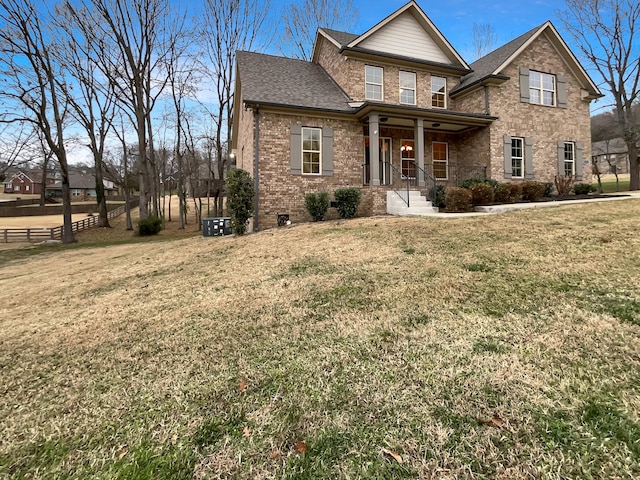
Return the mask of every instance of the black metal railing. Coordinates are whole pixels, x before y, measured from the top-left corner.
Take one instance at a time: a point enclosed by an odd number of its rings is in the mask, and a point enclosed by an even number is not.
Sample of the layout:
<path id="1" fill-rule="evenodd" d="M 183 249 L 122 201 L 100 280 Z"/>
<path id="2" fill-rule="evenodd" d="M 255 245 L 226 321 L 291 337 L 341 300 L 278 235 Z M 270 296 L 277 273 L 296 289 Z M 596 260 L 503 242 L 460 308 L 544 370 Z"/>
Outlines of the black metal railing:
<path id="1" fill-rule="evenodd" d="M 383 166 L 389 174 L 387 180 L 391 180 L 386 184 L 394 186 L 393 190 L 403 201 L 408 208 L 410 205 L 410 188 L 415 180 L 415 177 L 411 177 L 403 175 L 402 170 L 398 168 L 389 162 L 383 162 Z M 399 183 L 396 187 L 395 178 L 401 181 Z M 402 188 L 397 188 L 398 185 Z"/>
<path id="2" fill-rule="evenodd" d="M 414 162 L 415 166 L 415 170 L 418 176 L 423 179 L 422 185 L 418 184 L 425 195 L 427 199 L 434 203 L 436 203 L 438 181 L 434 175 L 428 171 L 427 172 L 429 165 L 425 165 L 425 169 L 423 169 Z"/>

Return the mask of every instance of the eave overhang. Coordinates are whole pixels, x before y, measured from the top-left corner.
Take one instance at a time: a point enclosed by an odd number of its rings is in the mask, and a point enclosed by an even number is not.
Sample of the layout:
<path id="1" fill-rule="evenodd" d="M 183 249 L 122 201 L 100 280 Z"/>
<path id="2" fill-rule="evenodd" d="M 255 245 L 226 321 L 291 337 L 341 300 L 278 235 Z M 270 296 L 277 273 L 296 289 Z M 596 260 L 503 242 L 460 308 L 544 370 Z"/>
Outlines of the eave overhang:
<path id="1" fill-rule="evenodd" d="M 487 86 L 495 86 L 503 84 L 506 81 L 510 79 L 510 77 L 502 74 L 493 74 L 470 83 L 461 87 L 454 87 L 450 93 L 450 98 L 455 98 L 461 96 L 461 95 L 470 93 L 482 87 Z"/>

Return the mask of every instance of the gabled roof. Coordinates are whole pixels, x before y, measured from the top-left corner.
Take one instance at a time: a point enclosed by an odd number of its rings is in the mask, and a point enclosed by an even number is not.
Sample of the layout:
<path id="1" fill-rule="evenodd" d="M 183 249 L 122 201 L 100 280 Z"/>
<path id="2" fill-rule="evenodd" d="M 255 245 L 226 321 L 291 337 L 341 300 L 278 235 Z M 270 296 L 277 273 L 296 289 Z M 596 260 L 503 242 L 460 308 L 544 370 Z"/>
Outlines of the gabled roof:
<path id="1" fill-rule="evenodd" d="M 318 38 L 322 36 L 335 45 L 341 52 L 348 52 L 367 55 L 371 57 L 381 57 L 404 61 L 415 62 L 464 72 L 470 70 L 469 66 L 442 34 L 419 6 L 412 0 L 361 35 L 324 28 L 318 29 L 312 60 L 316 61 L 315 55 Z"/>
<path id="2" fill-rule="evenodd" d="M 601 92 L 564 41 L 551 22 L 548 21 L 534 28 L 481 58 L 471 64 L 473 72 L 463 77 L 460 83 L 451 92 L 451 96 L 461 92 L 490 78 L 507 79 L 502 72 L 511 63 L 536 39 L 542 35 L 546 35 L 584 89 L 588 91 L 590 96 L 594 98 L 602 96 Z"/>
<path id="3" fill-rule="evenodd" d="M 243 101 L 248 104 L 276 105 L 340 112 L 350 112 L 354 109 L 348 105 L 350 99 L 321 66 L 315 63 L 282 57 L 243 51 L 239 51 L 236 56 L 237 60 L 238 77 L 242 91 Z"/>

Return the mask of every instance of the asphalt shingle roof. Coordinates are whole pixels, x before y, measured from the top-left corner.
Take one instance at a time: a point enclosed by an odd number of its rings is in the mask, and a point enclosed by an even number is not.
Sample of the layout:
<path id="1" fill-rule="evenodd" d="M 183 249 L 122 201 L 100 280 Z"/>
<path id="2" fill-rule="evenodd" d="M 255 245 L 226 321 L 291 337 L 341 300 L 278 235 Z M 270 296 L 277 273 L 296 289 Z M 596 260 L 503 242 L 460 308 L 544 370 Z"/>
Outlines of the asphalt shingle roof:
<path id="1" fill-rule="evenodd" d="M 473 72 L 463 77 L 460 83 L 450 92 L 453 94 L 487 77 L 491 76 L 494 71 L 511 56 L 537 32 L 541 26 L 538 26 L 525 33 L 504 45 L 477 60 L 470 65 Z"/>
<path id="2" fill-rule="evenodd" d="M 350 43 L 354 40 L 359 37 L 359 35 L 346 32 L 339 31 L 326 28 L 321 29 L 344 47 Z"/>
<path id="3" fill-rule="evenodd" d="M 314 63 L 288 58 L 250 52 L 241 51 L 237 53 L 237 63 L 244 101 L 249 103 L 278 105 L 336 111 L 349 112 L 355 110 L 347 104 L 351 100 L 321 66 Z"/>

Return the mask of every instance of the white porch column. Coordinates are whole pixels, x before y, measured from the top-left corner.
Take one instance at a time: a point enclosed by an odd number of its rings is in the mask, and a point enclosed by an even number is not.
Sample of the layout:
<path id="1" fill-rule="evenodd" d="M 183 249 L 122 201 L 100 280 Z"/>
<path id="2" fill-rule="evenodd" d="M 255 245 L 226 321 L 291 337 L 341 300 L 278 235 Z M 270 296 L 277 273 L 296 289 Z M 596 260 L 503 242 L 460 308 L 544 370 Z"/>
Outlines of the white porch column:
<path id="1" fill-rule="evenodd" d="M 418 177 L 418 185 L 422 188 L 425 184 L 425 180 L 424 175 L 421 174 L 421 170 L 424 171 L 424 156 L 425 152 L 424 143 L 424 120 L 420 118 L 414 121 L 414 137 L 415 157 L 416 163 L 419 169 L 416 173 Z"/>
<path id="2" fill-rule="evenodd" d="M 378 186 L 381 184 L 380 179 L 380 160 L 379 156 L 380 152 L 379 147 L 379 118 L 378 114 L 369 114 L 369 141 L 370 163 L 370 167 L 371 175 L 370 184 L 374 186 Z"/>

